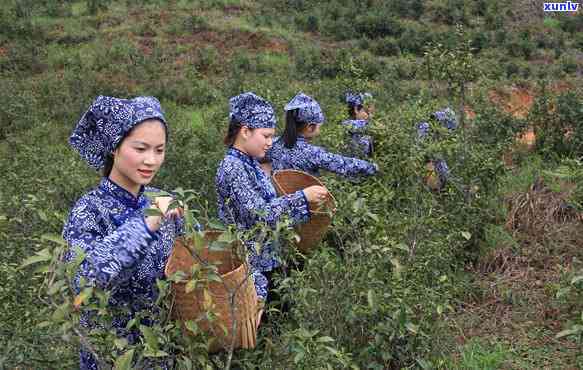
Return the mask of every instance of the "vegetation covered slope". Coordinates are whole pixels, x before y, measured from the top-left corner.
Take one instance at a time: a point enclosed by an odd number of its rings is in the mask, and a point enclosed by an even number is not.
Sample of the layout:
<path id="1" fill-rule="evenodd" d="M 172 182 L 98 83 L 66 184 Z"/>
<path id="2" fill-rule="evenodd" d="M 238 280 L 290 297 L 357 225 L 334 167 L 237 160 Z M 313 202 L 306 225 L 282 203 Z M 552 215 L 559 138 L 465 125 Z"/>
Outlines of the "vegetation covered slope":
<path id="1" fill-rule="evenodd" d="M 0 0 L 0 204 L 0 334 L 0 368 L 76 368 L 77 348 L 68 331 L 40 325 L 53 315 L 40 299 L 47 295 L 32 267 L 18 269 L 23 260 L 48 246 L 42 235 L 59 234 L 68 210 L 81 194 L 98 182 L 98 174 L 88 170 L 66 142 L 79 116 L 97 95 L 131 96 L 154 95 L 161 99 L 171 126 L 168 158 L 155 183 L 162 188 L 188 187 L 202 193 L 201 220 L 216 216 L 213 174 L 224 152 L 220 139 L 225 130 L 228 97 L 249 89 L 271 100 L 280 114 L 283 106 L 299 89 L 321 101 L 327 118 L 319 143 L 341 152 L 344 136 L 338 124 L 346 116 L 342 98 L 346 88 L 370 90 L 376 96 L 376 161 L 381 169 L 380 176 L 355 184 L 327 174 L 323 179 L 340 204 L 332 230 L 302 271 L 281 280 L 281 296 L 293 302 L 291 311 L 263 326 L 257 350 L 236 352 L 234 362 L 239 368 L 434 368 L 565 368 L 581 366 L 579 334 L 555 340 L 555 335 L 578 319 L 581 305 L 572 277 L 579 267 L 581 237 L 561 221 L 558 229 L 526 230 L 506 222 L 539 175 L 557 195 L 567 181 L 566 203 L 581 212 L 581 162 L 583 135 L 582 67 L 583 23 L 581 12 L 550 15 L 530 1 L 381 1 L 223 0 L 201 1 L 107 0 L 60 1 Z M 448 104 L 465 117 L 464 127 L 435 145 L 416 142 L 415 124 Z M 453 174 L 445 190 L 435 194 L 424 186 L 425 160 L 437 154 L 446 158 Z M 537 147 L 533 154 L 515 146 L 515 136 L 531 126 L 536 133 Z M 197 351 L 197 366 L 223 366 L 225 355 L 210 356 Z M 573 281 L 573 291 L 564 290 Z"/>

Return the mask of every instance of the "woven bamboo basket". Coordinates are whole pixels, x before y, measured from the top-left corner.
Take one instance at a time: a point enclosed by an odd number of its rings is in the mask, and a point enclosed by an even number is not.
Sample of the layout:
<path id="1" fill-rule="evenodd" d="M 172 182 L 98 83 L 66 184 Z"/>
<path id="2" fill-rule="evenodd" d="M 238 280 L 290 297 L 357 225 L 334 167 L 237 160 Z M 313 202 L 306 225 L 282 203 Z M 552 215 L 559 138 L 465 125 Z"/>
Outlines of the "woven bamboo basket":
<path id="1" fill-rule="evenodd" d="M 306 254 L 311 252 L 318 244 L 322 239 L 331 224 L 331 216 L 336 212 L 336 203 L 332 194 L 328 192 L 328 197 L 324 204 L 310 203 L 309 206 L 311 215 L 309 221 L 306 223 L 296 226 L 296 231 L 300 238 L 296 245 L 299 250 Z M 274 173 L 272 177 L 272 181 L 279 195 L 284 195 L 293 193 L 297 191 L 313 185 L 325 186 L 318 178 L 304 172 L 296 170 L 279 170 Z"/>
<path id="2" fill-rule="evenodd" d="M 165 267 L 165 273 L 167 277 L 178 271 L 183 271 L 187 276 L 191 276 L 192 267 L 201 261 L 216 265 L 223 283 L 212 281 L 208 283 L 207 297 L 205 297 L 205 288 L 199 287 L 190 292 L 186 292 L 186 283 L 173 283 L 174 304 L 172 310 L 172 318 L 182 321 L 195 320 L 200 329 L 214 338 L 210 347 L 211 352 L 229 348 L 233 337 L 232 326 L 235 319 L 237 323 L 234 348 L 250 349 L 256 347 L 258 300 L 252 279 L 250 275 L 249 266 L 234 255 L 232 247 L 222 251 L 209 251 L 209 243 L 217 239 L 221 233 L 220 231 L 207 231 L 204 238 L 205 244 L 196 259 L 191 251 L 195 248 L 188 248 L 195 243 L 190 240 L 177 239 L 172 252 Z M 229 291 L 233 291 L 239 287 L 235 296 L 235 312 L 233 316 L 229 299 Z M 216 314 L 216 319 L 210 322 L 206 319 L 207 311 Z M 210 295 L 212 303 L 207 301 Z"/>

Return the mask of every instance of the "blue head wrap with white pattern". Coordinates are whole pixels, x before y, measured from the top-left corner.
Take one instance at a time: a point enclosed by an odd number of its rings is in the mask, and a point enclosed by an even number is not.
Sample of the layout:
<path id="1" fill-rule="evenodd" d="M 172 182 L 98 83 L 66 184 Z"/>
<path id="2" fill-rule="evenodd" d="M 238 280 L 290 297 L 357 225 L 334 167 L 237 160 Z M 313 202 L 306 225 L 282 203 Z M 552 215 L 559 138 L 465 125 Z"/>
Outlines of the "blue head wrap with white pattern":
<path id="1" fill-rule="evenodd" d="M 158 100 L 153 97 L 137 97 L 133 99 L 123 99 L 106 96 L 98 96 L 80 119 L 69 139 L 70 145 L 77 150 L 83 159 L 93 168 L 97 170 L 104 166 L 106 156 L 115 150 L 118 145 L 130 130 L 138 124 L 149 119 L 157 119 L 166 125 L 163 111 Z"/>
<path id="2" fill-rule="evenodd" d="M 230 118 L 236 120 L 237 122 L 250 128 L 275 128 L 276 124 L 276 118 L 274 110 L 270 103 L 261 97 L 251 92 L 246 92 L 233 97 L 229 99 L 230 111 Z"/>
<path id="3" fill-rule="evenodd" d="M 432 114 L 433 117 L 442 124 L 442 125 L 450 130 L 453 130 L 457 128 L 457 120 L 455 112 L 450 108 L 448 107 L 441 111 L 437 111 Z"/>
<path id="4" fill-rule="evenodd" d="M 428 122 L 420 122 L 417 126 L 417 132 L 418 138 L 422 138 L 426 137 L 429 133 L 430 129 L 430 126 Z"/>
<path id="5" fill-rule="evenodd" d="M 346 95 L 346 103 L 353 106 L 362 105 L 364 105 L 365 100 L 370 99 L 372 99 L 373 95 L 367 92 L 361 93 L 357 93 L 347 92 Z"/>
<path id="6" fill-rule="evenodd" d="M 298 109 L 298 117 L 299 121 L 306 123 L 322 124 L 326 120 L 320 106 L 317 101 L 301 92 L 300 92 L 287 104 L 285 105 L 284 110 L 287 111 L 291 110 Z"/>

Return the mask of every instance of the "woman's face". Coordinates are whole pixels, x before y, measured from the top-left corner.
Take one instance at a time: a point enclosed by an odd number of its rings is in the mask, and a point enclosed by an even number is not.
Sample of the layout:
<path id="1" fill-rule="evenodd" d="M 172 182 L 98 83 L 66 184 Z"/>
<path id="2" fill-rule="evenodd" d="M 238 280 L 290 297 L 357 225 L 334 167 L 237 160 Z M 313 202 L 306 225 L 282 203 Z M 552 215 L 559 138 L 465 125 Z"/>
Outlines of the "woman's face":
<path id="1" fill-rule="evenodd" d="M 308 140 L 312 139 L 316 137 L 320 134 L 320 124 L 310 124 L 304 129 L 303 134 L 303 136 Z"/>
<path id="2" fill-rule="evenodd" d="M 275 133 L 275 129 L 271 128 L 262 128 L 250 129 L 246 126 L 243 126 L 239 134 L 242 140 L 240 141 L 241 145 L 241 149 L 249 155 L 256 158 L 263 158 L 268 149 L 272 146 L 273 137 Z"/>
<path id="3" fill-rule="evenodd" d="M 370 106 L 370 107 L 363 106 L 359 107 L 355 107 L 355 115 L 356 119 L 364 120 L 368 120 L 374 111 L 374 107 Z"/>
<path id="4" fill-rule="evenodd" d="M 115 182 L 129 191 L 137 194 L 141 185 L 145 185 L 151 182 L 163 162 L 165 157 L 166 141 L 166 132 L 163 123 L 155 119 L 151 119 L 143 122 L 134 127 L 127 137 L 126 136 L 122 142 L 113 153 L 114 160 L 111 172 L 109 177 Z"/>

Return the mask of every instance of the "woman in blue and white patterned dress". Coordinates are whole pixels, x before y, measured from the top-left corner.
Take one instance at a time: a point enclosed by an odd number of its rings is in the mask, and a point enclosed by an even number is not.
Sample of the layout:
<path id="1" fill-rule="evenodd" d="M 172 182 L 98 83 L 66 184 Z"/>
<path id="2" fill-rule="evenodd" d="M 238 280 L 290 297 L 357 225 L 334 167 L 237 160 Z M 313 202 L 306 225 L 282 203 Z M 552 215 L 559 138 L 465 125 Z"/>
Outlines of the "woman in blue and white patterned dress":
<path id="1" fill-rule="evenodd" d="M 285 106 L 286 116 L 286 127 L 283 135 L 275 140 L 273 145 L 267 154 L 267 160 L 271 162 L 273 170 L 294 169 L 304 171 L 314 176 L 319 176 L 321 169 L 335 173 L 345 177 L 353 178 L 359 176 L 369 176 L 375 174 L 378 169 L 376 164 L 363 160 L 344 156 L 329 152 L 324 148 L 310 144 L 311 140 L 319 135 L 321 126 L 326 120 L 318 102 L 312 98 L 300 92 Z"/>
<path id="2" fill-rule="evenodd" d="M 431 114 L 430 118 L 435 120 L 440 125 L 444 128 L 450 131 L 454 131 L 457 127 L 458 124 L 455 112 L 451 108 L 447 107 L 441 111 L 436 111 Z M 449 168 L 445 160 L 439 157 L 428 159 L 433 165 L 439 180 L 438 189 L 442 189 L 445 185 L 450 174 Z M 427 122 L 421 122 L 417 124 L 417 136 L 418 140 L 432 140 L 436 141 L 440 139 L 439 133 L 431 130 L 431 125 Z"/>
<path id="3" fill-rule="evenodd" d="M 265 224 L 273 228 L 284 217 L 289 218 L 294 225 L 307 221 L 309 217 L 309 202 L 324 202 L 327 195 L 326 189 L 320 186 L 312 186 L 288 195 L 278 197 L 270 180 L 260 167 L 258 159 L 263 158 L 270 147 L 275 130 L 276 120 L 273 108 L 267 101 L 251 92 L 246 92 L 230 99 L 230 121 L 228 131 L 224 141 L 228 148 L 226 155 L 219 165 L 216 176 L 216 186 L 218 202 L 218 216 L 226 224 L 235 224 L 239 230 L 248 230 L 258 224 Z M 277 247 L 279 243 L 268 242 L 260 247 L 260 252 L 256 251 L 254 240 L 246 240 L 246 244 L 256 290 L 259 298 L 266 301 L 268 294 L 269 277 L 272 271 L 280 266 L 280 252 Z"/>
<path id="4" fill-rule="evenodd" d="M 352 155 L 364 158 L 372 156 L 374 147 L 374 142 L 372 136 L 368 133 L 371 119 L 374 112 L 374 106 L 372 103 L 372 96 L 369 92 L 361 93 L 356 93 L 348 92 L 346 95 L 346 102 L 350 119 L 342 121 L 342 125 L 346 128 L 348 141 L 347 144 L 348 152 Z"/>
<path id="5" fill-rule="evenodd" d="M 77 250 L 83 251 L 85 256 L 74 279 L 74 286 L 77 293 L 88 285 L 110 291 L 109 305 L 118 308 L 124 308 L 128 311 L 114 317 L 112 324 L 119 336 L 126 337 L 130 343 L 137 342 L 139 335 L 137 331 L 124 329 L 137 311 L 146 310 L 155 312 L 154 302 L 157 296 L 156 280 L 163 277 L 164 268 L 176 237 L 182 230 L 182 210 L 176 209 L 166 212 L 170 198 L 159 196 L 154 206 L 143 192 L 159 191 L 154 188 L 147 187 L 163 163 L 167 144 L 167 125 L 158 99 L 151 97 L 139 97 L 129 100 L 99 95 L 78 123 L 69 140 L 70 144 L 92 168 L 103 171 L 103 176 L 98 186 L 81 197 L 71 210 L 62 234 L 70 247 L 66 260 L 71 261 L 76 258 Z M 98 369 L 98 361 L 86 347 L 80 350 L 80 369 Z M 84 310 L 80 323 L 89 330 L 94 324 L 92 311 Z M 145 216 L 143 211 L 151 207 L 161 209 L 165 216 Z"/>

